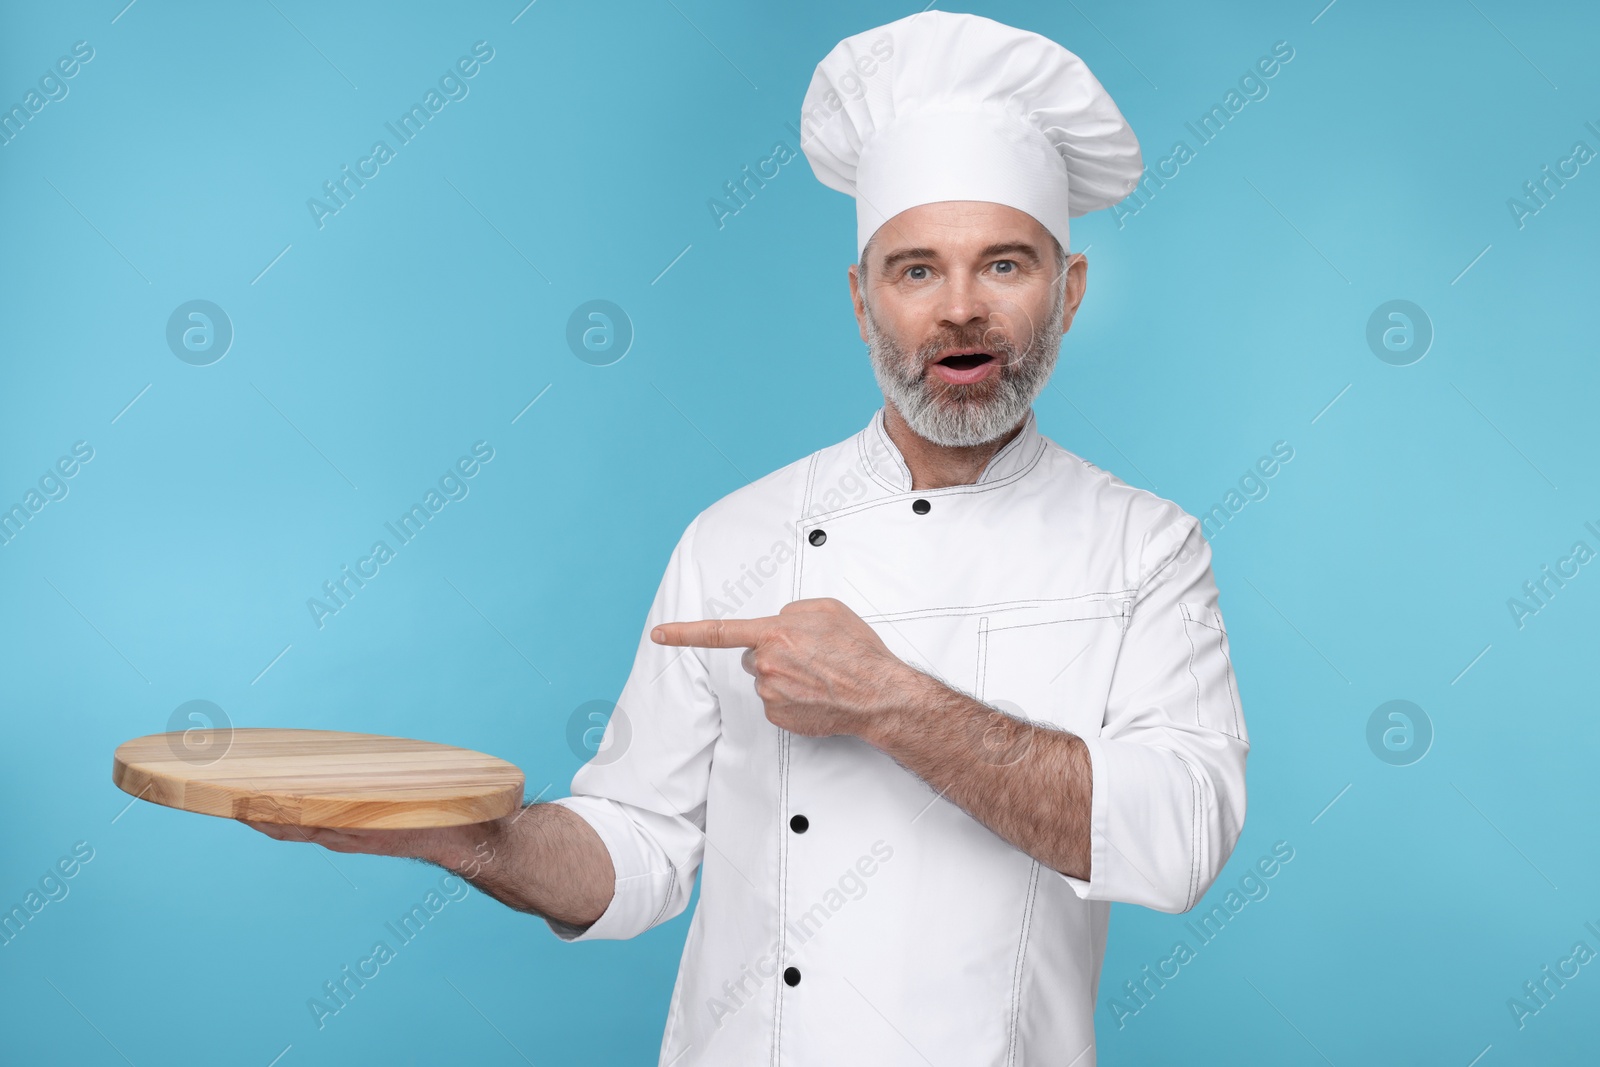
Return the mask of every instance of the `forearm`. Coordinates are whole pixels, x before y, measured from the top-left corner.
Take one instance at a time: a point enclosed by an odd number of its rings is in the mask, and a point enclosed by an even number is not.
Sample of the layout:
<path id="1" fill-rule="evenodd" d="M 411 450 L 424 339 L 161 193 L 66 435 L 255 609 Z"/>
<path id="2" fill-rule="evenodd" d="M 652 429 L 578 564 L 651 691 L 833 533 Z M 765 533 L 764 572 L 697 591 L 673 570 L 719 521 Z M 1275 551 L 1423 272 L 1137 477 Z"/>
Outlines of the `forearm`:
<path id="1" fill-rule="evenodd" d="M 577 926 L 587 926 L 597 920 L 611 902 L 616 878 L 610 855 L 598 835 L 581 816 L 560 804 L 534 803 L 503 819 L 461 828 L 457 832 L 441 835 L 436 845 L 420 858 L 451 870 L 510 907 Z"/>
<path id="2" fill-rule="evenodd" d="M 919 672 L 912 672 L 900 687 L 903 695 L 887 710 L 875 716 L 861 736 L 1007 841 L 1057 871 L 1087 881 L 1091 871 L 1090 822 L 1092 787 L 1091 763 L 1085 744 L 1074 734 L 1017 720 Z"/>

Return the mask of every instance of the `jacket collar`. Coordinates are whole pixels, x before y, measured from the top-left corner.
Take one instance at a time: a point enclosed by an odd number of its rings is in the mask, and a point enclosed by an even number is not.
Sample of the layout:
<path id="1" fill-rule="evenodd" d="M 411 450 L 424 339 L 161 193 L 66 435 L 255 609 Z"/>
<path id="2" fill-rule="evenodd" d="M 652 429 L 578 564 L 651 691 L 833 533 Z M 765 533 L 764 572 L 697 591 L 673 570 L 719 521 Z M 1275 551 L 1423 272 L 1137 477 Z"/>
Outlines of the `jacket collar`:
<path id="1" fill-rule="evenodd" d="M 859 437 L 863 460 L 872 475 L 894 492 L 908 492 L 912 491 L 912 476 L 901 453 L 888 434 L 885 425 L 885 409 L 880 407 Z M 1030 409 L 1020 431 L 994 455 L 978 477 L 976 484 L 992 483 L 1018 475 L 1032 465 L 1046 442 L 1037 429 L 1035 413 Z"/>

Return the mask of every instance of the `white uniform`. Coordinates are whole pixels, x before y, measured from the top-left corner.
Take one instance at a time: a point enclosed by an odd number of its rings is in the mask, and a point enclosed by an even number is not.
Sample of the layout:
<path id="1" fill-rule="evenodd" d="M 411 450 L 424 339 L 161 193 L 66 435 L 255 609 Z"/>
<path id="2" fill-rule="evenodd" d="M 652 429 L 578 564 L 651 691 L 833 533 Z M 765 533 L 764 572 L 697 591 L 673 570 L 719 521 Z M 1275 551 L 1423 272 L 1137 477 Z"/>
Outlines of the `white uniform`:
<path id="1" fill-rule="evenodd" d="M 1093 1009 L 1112 900 L 1176 912 L 1194 906 L 1225 863 L 1244 822 L 1247 739 L 1206 544 L 1196 521 L 1173 503 L 1125 484 L 1038 434 L 1033 415 L 973 484 L 913 493 L 908 468 L 884 430 L 881 410 L 862 432 L 740 489 L 699 514 L 677 544 L 648 617 L 633 669 L 596 756 L 576 773 L 567 805 L 595 827 L 616 866 L 615 898 L 587 931 L 550 924 L 566 940 L 630 938 L 683 912 L 698 868 L 702 894 L 689 929 L 663 1040 L 661 1065 L 751 1067 L 1093 1065 Z M 981 700 L 1083 737 L 1093 763 L 1091 880 L 1057 873 L 1020 851 L 859 737 L 800 737 L 771 725 L 736 649 L 672 648 L 649 641 L 657 622 L 772 615 L 792 599 L 835 597 L 863 616 L 896 655 Z"/>

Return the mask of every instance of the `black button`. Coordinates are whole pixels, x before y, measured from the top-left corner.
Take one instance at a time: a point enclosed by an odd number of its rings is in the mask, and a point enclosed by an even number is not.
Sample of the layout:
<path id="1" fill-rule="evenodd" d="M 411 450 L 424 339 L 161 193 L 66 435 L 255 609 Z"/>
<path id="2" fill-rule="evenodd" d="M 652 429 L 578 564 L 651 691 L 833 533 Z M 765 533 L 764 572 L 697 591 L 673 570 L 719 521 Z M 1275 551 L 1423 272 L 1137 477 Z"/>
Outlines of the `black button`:
<path id="1" fill-rule="evenodd" d="M 925 499 L 916 499 L 912 505 L 912 510 L 919 515 L 924 515 L 929 513 L 931 509 L 931 505 L 929 501 Z"/>
<path id="2" fill-rule="evenodd" d="M 806 816 L 798 814 L 791 818 L 790 823 L 791 829 L 797 833 L 802 833 L 806 832 L 809 826 L 809 821 Z"/>
<path id="3" fill-rule="evenodd" d="M 786 984 L 792 987 L 799 984 L 801 978 L 800 971 L 796 968 L 791 966 L 786 968 L 783 974 L 783 978 Z"/>
<path id="4" fill-rule="evenodd" d="M 827 536 L 824 530 L 819 528 L 812 530 L 808 537 L 809 543 L 814 546 L 820 546 L 825 543 Z"/>

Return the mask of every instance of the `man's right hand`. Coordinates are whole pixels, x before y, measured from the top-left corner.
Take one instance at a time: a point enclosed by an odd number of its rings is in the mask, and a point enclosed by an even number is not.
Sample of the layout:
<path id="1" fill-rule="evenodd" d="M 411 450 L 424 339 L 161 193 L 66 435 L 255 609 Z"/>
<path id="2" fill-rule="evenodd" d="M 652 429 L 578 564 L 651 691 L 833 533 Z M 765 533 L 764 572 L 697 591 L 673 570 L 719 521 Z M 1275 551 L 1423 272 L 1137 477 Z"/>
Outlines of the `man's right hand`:
<path id="1" fill-rule="evenodd" d="M 591 924 L 604 913 L 612 899 L 616 877 L 610 855 L 600 837 L 581 816 L 559 804 L 534 803 L 511 815 L 488 822 L 451 827 L 414 830 L 312 828 L 245 820 L 244 824 L 277 840 L 316 843 L 333 851 L 416 858 L 453 871 L 512 908 L 580 926 Z"/>
<path id="2" fill-rule="evenodd" d="M 317 844 L 334 851 L 420 859 L 448 867 L 453 859 L 471 857 L 476 841 L 487 840 L 496 827 L 494 823 L 423 829 L 343 829 L 308 827 L 255 821 L 240 819 L 244 824 L 276 840 Z"/>

